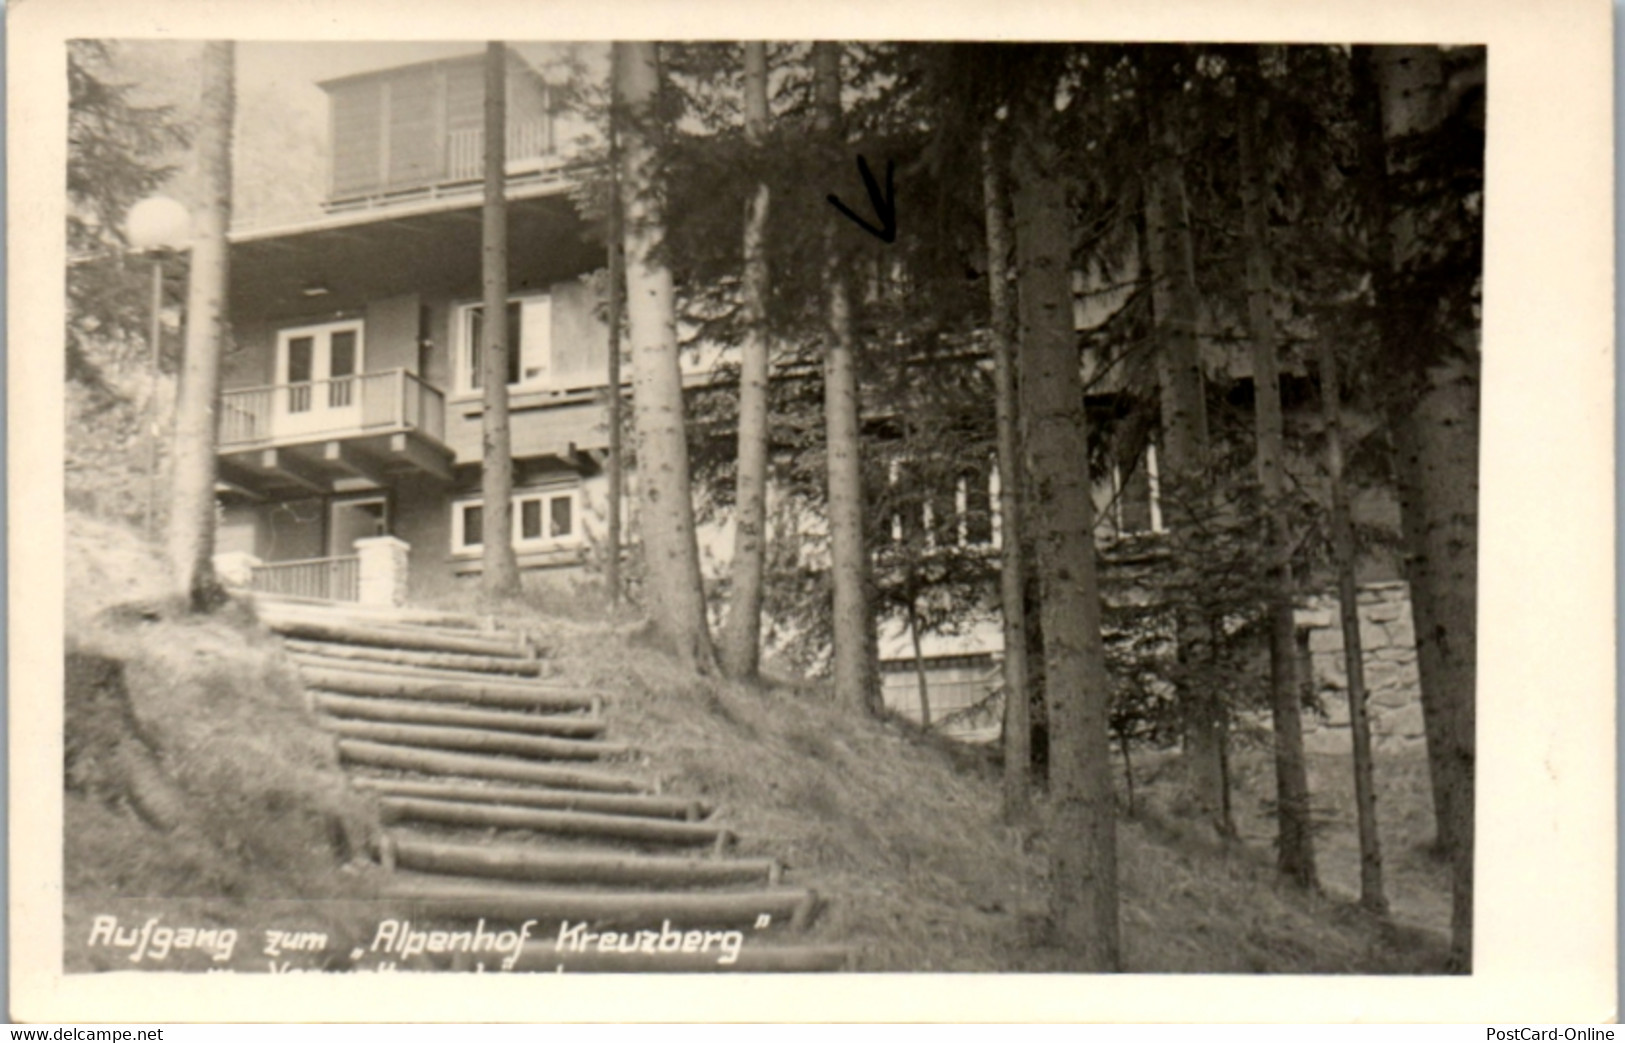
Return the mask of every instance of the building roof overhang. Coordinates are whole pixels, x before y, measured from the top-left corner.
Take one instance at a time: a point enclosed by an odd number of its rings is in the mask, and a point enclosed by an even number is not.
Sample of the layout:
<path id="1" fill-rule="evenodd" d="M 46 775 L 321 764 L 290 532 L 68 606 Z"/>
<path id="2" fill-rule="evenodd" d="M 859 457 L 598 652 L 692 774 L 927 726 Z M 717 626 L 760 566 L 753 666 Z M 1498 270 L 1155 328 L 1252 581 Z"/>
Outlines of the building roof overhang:
<path id="1" fill-rule="evenodd" d="M 231 315 L 239 321 L 364 308 L 371 301 L 407 294 L 479 295 L 481 268 L 482 218 L 480 193 L 463 191 L 337 212 L 294 224 L 238 230 L 230 234 Z M 515 294 L 538 289 L 603 265 L 602 231 L 583 219 L 572 197 L 575 181 L 563 180 L 509 186 L 507 211 L 510 291 Z"/>
<path id="2" fill-rule="evenodd" d="M 466 53 L 377 69 L 373 69 L 327 78 L 316 82 L 317 87 L 330 92 L 336 87 L 343 87 L 355 83 L 391 77 L 408 72 L 438 67 L 483 64 L 487 56 L 483 47 Z M 538 72 L 511 47 L 504 45 L 509 72 L 518 71 L 529 76 L 541 84 L 545 82 Z"/>

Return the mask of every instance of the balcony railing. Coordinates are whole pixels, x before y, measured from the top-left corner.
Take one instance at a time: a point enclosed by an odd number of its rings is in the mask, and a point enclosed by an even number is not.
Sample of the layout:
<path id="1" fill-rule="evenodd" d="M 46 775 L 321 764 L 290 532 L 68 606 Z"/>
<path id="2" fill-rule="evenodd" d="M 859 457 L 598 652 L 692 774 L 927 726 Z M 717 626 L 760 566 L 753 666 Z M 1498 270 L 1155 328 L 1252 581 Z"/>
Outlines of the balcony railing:
<path id="1" fill-rule="evenodd" d="M 483 176 L 484 127 L 474 127 L 450 131 L 448 136 L 447 161 L 447 181 L 461 181 L 478 179 Z M 509 162 L 538 159 L 549 154 L 548 129 L 546 121 L 539 119 L 510 121 L 507 129 L 506 146 L 506 157 Z"/>
<path id="2" fill-rule="evenodd" d="M 444 398 L 441 392 L 406 370 L 398 369 L 313 381 L 227 391 L 222 394 L 219 436 L 221 450 L 284 444 L 336 437 L 350 437 L 406 429 L 418 430 L 439 440 L 444 439 Z"/>
<path id="3" fill-rule="evenodd" d="M 257 565 L 252 568 L 251 589 L 258 592 L 293 597 L 354 602 L 359 600 L 360 582 L 359 556 L 306 559 Z"/>

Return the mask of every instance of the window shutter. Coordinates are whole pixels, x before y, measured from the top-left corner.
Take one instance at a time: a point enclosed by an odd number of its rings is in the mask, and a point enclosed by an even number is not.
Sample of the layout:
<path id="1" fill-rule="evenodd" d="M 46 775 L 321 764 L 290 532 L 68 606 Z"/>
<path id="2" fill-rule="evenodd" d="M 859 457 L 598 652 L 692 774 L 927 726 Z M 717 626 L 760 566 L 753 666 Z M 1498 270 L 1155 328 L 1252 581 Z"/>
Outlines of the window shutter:
<path id="1" fill-rule="evenodd" d="M 362 194 L 376 189 L 381 184 L 380 121 L 382 116 L 381 81 L 369 80 L 336 88 L 332 95 L 332 194 L 336 198 Z"/>
<path id="2" fill-rule="evenodd" d="M 435 81 L 430 70 L 420 69 L 390 78 L 387 82 L 389 94 L 388 174 L 387 181 L 390 187 L 408 187 L 425 186 L 438 179 L 435 100 L 434 95 Z"/>
<path id="3" fill-rule="evenodd" d="M 552 285 L 550 299 L 550 354 L 553 385 L 561 389 L 603 386 L 607 377 L 608 326 L 597 314 L 598 286 L 594 280 L 577 279 Z"/>

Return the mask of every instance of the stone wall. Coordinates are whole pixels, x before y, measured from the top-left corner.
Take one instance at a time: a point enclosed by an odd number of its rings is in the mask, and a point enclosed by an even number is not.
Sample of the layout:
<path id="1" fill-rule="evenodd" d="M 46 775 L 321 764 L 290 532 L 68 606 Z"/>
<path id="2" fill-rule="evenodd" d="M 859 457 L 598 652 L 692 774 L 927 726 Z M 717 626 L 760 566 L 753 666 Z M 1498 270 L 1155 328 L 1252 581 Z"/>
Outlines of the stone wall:
<path id="1" fill-rule="evenodd" d="M 1390 582 L 1363 586 L 1358 596 L 1364 669 L 1374 748 L 1379 751 L 1421 745 L 1424 740 L 1412 616 L 1407 583 Z M 1336 594 L 1317 597 L 1297 611 L 1300 657 L 1305 657 L 1323 713 L 1304 713 L 1305 746 L 1309 751 L 1347 753 L 1351 749 L 1341 615 Z"/>

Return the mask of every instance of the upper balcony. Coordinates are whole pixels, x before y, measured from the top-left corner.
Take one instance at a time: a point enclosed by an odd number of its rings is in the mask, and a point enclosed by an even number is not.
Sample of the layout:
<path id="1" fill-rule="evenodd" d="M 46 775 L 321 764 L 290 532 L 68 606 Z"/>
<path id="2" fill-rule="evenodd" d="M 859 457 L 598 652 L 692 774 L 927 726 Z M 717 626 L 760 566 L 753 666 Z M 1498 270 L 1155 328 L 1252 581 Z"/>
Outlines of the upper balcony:
<path id="1" fill-rule="evenodd" d="M 255 497 L 294 494 L 324 494 L 354 488 L 387 487 L 405 475 L 450 481 L 451 452 L 445 446 L 445 405 L 442 393 L 403 368 L 226 391 L 222 393 L 218 437 L 220 479 L 236 490 Z"/>
<path id="2" fill-rule="evenodd" d="M 475 191 L 483 178 L 484 124 L 484 55 L 473 55 L 360 74 L 322 82 L 330 100 L 330 182 L 326 207 L 330 211 L 364 208 L 398 201 Z M 510 180 L 547 179 L 562 176 L 563 160 L 558 150 L 548 87 L 521 57 L 508 52 L 506 170 Z"/>

